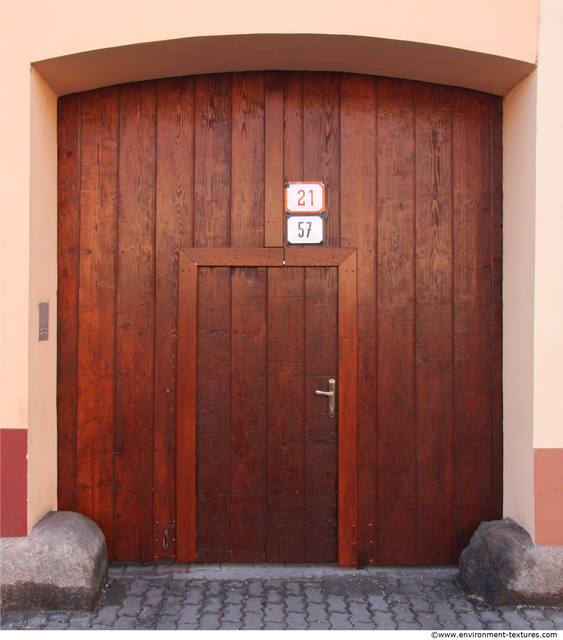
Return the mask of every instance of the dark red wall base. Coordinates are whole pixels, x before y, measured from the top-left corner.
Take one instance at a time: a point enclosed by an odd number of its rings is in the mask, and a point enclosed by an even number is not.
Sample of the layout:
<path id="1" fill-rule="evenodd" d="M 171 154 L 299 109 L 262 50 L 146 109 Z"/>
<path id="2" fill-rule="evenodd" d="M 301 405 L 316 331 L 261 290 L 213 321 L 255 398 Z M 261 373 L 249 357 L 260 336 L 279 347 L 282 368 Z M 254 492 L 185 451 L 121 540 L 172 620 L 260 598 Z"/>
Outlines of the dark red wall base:
<path id="1" fill-rule="evenodd" d="M 563 448 L 556 448 L 548 449 L 535 449 L 535 541 L 537 545 L 558 546 L 563 546 Z"/>
<path id="2" fill-rule="evenodd" d="M 27 429 L 0 429 L 1 479 L 1 494 L 0 537 L 18 537 L 27 536 Z"/>

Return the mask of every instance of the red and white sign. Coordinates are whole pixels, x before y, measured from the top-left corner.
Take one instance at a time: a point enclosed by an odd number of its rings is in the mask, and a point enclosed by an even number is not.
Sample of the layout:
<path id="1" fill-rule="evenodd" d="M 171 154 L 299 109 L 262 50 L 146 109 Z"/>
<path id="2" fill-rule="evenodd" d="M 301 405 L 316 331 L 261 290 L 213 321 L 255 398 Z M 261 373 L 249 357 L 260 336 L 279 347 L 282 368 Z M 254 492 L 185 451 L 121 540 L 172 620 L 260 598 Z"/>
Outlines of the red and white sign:
<path id="1" fill-rule="evenodd" d="M 321 182 L 290 182 L 286 184 L 285 193 L 285 211 L 292 213 L 300 213 L 317 214 L 325 211 L 325 185 Z"/>

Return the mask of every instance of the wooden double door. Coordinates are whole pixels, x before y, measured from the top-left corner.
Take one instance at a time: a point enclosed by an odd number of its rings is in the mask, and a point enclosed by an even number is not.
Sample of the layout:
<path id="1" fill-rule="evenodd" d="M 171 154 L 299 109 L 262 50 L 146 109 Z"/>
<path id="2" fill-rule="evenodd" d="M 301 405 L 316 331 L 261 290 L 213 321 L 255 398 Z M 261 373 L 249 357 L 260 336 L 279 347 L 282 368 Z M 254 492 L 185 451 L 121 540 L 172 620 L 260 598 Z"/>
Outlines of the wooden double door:
<path id="1" fill-rule="evenodd" d="M 126 561 L 338 561 L 347 565 L 418 565 L 455 563 L 481 521 L 502 517 L 502 98 L 465 89 L 353 74 L 268 71 L 173 78 L 114 86 L 58 98 L 58 507 L 90 516 L 103 530 L 111 559 Z M 326 191 L 325 246 L 315 248 L 285 246 L 283 199 L 284 182 L 323 181 Z M 313 392 L 326 389 L 329 377 L 337 380 L 337 418 L 327 418 L 327 400 Z"/>
<path id="2" fill-rule="evenodd" d="M 356 251 L 348 249 L 190 249 L 180 252 L 177 484 L 178 506 L 178 554 L 182 560 L 206 562 L 339 562 L 349 565 L 357 565 L 356 422 L 356 320 L 357 316 Z M 329 379 L 339 380 L 335 391 L 339 409 L 330 417 L 328 397 L 315 391 L 328 391 Z"/>

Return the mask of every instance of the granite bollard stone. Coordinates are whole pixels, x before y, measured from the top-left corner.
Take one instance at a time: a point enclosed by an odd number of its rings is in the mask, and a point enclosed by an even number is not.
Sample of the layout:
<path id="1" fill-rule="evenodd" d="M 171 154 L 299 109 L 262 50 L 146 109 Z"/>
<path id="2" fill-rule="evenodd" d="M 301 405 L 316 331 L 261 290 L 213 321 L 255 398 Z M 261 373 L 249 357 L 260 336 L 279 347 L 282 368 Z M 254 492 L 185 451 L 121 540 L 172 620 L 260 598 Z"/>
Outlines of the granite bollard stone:
<path id="1" fill-rule="evenodd" d="M 536 546 L 527 531 L 510 518 L 500 520 L 481 523 L 472 538 L 469 545 L 460 555 L 458 580 L 466 593 L 481 597 L 491 606 L 524 605 L 563 605 L 563 547 Z"/>
<path id="2" fill-rule="evenodd" d="M 105 538 L 100 529 L 93 521 L 78 513 L 61 511 L 48 513 L 32 529 L 29 536 L 18 538 L 5 538 L 1 540 L 1 591 L 0 604 L 3 610 L 57 609 L 61 610 L 94 609 L 107 576 L 108 562 Z"/>

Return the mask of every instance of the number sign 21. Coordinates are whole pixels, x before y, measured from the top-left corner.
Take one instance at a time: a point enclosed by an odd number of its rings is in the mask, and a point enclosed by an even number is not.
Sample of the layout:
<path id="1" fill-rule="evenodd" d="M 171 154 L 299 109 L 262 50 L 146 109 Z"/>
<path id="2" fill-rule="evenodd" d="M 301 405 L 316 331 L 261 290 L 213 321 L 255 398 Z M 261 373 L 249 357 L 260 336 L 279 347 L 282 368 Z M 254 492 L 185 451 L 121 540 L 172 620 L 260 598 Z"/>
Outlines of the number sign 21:
<path id="1" fill-rule="evenodd" d="M 323 182 L 290 182 L 286 183 L 285 194 L 285 210 L 290 213 L 318 214 L 325 210 L 325 188 Z"/>

